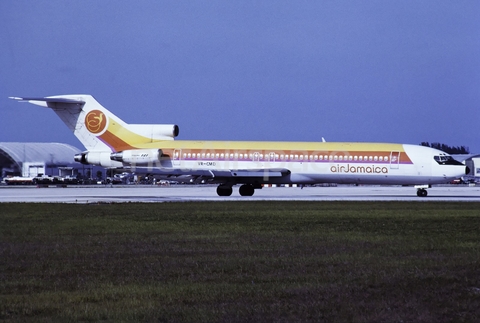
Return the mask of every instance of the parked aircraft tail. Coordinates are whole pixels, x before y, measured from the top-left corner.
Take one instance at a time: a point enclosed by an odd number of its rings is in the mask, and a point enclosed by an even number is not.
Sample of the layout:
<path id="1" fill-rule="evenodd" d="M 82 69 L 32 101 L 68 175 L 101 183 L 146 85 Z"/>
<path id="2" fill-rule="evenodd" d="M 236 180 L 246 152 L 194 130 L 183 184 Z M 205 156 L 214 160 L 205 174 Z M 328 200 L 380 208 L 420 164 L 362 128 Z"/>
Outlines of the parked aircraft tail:
<path id="1" fill-rule="evenodd" d="M 173 140 L 179 134 L 179 129 L 177 125 L 163 124 L 127 124 L 101 105 L 90 95 L 60 95 L 41 98 L 28 98 L 10 97 L 13 99 L 27 102 L 52 109 L 69 128 L 81 142 L 88 151 L 109 152 L 116 152 L 134 148 L 140 144 L 169 140 Z"/>

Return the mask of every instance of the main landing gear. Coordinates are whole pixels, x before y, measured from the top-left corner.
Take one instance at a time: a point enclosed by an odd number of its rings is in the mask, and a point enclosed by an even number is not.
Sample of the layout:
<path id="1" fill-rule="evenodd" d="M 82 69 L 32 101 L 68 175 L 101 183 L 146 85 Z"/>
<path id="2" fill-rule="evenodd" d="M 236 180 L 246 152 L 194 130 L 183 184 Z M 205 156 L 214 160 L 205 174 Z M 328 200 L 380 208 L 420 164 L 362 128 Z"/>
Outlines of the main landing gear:
<path id="1" fill-rule="evenodd" d="M 253 196 L 254 192 L 254 187 L 252 185 L 248 184 L 243 184 L 245 185 L 240 186 L 239 190 L 239 194 L 242 196 Z"/>
<path id="2" fill-rule="evenodd" d="M 239 190 L 239 194 L 242 196 L 253 196 L 255 190 L 253 185 L 249 184 L 245 184 L 240 186 Z M 233 191 L 232 186 L 226 185 L 219 185 L 217 188 L 217 192 L 218 196 L 229 196 L 231 195 Z"/>
<path id="3" fill-rule="evenodd" d="M 223 185 L 219 185 L 217 188 L 217 192 L 218 196 L 229 196 L 231 195 L 233 190 L 232 187 L 233 186 Z"/>

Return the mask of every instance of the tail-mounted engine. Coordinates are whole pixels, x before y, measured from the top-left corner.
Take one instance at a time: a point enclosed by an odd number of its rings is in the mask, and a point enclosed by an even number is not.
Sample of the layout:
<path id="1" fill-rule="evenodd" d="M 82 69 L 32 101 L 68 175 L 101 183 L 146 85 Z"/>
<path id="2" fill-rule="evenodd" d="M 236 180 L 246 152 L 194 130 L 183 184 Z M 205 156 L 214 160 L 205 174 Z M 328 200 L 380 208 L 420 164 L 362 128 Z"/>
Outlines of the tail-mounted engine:
<path id="1" fill-rule="evenodd" d="M 83 152 L 74 156 L 74 160 L 83 164 L 88 165 L 97 165 L 105 167 L 120 167 L 124 165 L 119 162 L 110 159 L 111 152 Z"/>
<path id="2" fill-rule="evenodd" d="M 172 124 L 129 124 L 128 127 L 134 133 L 142 136 L 148 138 L 150 142 L 166 140 L 172 140 L 179 135 L 179 126 Z"/>
<path id="3" fill-rule="evenodd" d="M 137 166 L 152 165 L 157 163 L 161 161 L 162 153 L 162 149 L 137 149 L 135 150 L 127 150 L 119 152 L 112 153 L 108 156 L 112 161 L 121 162 L 124 164 L 128 164 Z"/>

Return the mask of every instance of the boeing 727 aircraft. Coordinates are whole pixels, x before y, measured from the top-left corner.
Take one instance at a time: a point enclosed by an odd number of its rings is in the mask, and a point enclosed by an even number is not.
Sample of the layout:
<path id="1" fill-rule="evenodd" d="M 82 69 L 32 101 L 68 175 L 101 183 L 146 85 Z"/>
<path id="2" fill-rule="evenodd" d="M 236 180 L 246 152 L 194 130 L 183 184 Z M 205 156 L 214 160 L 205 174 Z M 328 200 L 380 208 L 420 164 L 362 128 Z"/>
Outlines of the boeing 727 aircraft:
<path id="1" fill-rule="evenodd" d="M 297 184 L 304 185 L 322 183 L 374 184 L 416 185 L 417 195 L 423 197 L 427 196 L 427 189 L 431 184 L 446 183 L 465 174 L 467 167 L 442 151 L 417 145 L 381 143 L 289 142 L 209 141 L 189 141 L 173 140 L 179 133 L 178 125 L 152 124 L 127 124 L 102 106 L 90 95 L 61 95 L 41 98 L 26 98 L 10 97 L 13 99 L 51 108 L 70 129 L 85 147 L 86 151 L 74 157 L 76 161 L 86 164 L 98 165 L 109 168 L 127 168 L 134 172 L 175 176 L 188 175 L 195 179 L 218 184 L 217 191 L 218 196 L 230 196 L 234 185 L 240 184 L 239 193 L 243 196 L 252 196 L 255 189 L 260 189 L 265 184 Z"/>

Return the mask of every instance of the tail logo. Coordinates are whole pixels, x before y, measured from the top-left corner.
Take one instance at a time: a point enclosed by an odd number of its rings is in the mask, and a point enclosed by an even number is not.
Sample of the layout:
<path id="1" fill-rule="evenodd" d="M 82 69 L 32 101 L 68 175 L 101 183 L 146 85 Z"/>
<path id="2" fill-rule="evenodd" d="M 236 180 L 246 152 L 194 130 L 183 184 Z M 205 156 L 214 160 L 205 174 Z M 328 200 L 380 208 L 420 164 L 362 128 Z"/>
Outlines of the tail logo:
<path id="1" fill-rule="evenodd" d="M 94 134 L 98 134 L 102 132 L 106 129 L 107 123 L 107 119 L 104 113 L 98 110 L 92 110 L 86 115 L 85 120 L 85 124 L 88 131 Z"/>

